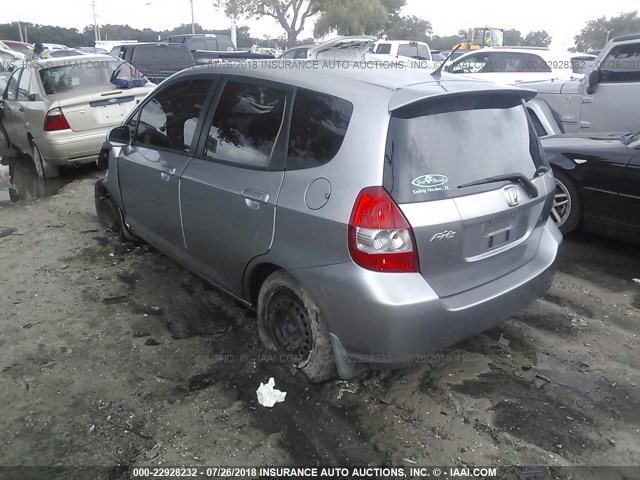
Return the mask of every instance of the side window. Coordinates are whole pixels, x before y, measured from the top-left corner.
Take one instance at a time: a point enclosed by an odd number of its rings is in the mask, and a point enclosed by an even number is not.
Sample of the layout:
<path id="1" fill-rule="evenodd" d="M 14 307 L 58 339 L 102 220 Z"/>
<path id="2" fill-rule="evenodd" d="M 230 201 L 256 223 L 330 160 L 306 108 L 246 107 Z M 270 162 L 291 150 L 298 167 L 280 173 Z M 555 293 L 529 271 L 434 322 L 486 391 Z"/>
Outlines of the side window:
<path id="1" fill-rule="evenodd" d="M 418 52 L 417 45 L 413 44 L 403 44 L 398 46 L 398 55 L 401 56 L 414 57 L 418 56 Z"/>
<path id="2" fill-rule="evenodd" d="M 263 167 L 267 166 L 281 126 L 286 102 L 286 92 L 273 87 L 235 81 L 227 81 L 224 87 L 211 124 L 206 142 L 204 154 L 210 158 L 234 163 L 242 166 Z"/>
<path id="3" fill-rule="evenodd" d="M 231 51 L 235 49 L 233 44 L 230 39 L 231 38 L 225 37 L 217 37 L 217 49 L 223 51 Z"/>
<path id="4" fill-rule="evenodd" d="M 296 51 L 295 52 L 293 58 L 298 59 L 306 59 L 308 55 L 308 49 L 304 48 L 301 48 Z"/>
<path id="5" fill-rule="evenodd" d="M 524 53 L 510 52 L 494 52 L 491 56 L 491 65 L 494 72 L 509 73 L 547 73 L 552 71 L 547 63 L 538 55 Z"/>
<path id="6" fill-rule="evenodd" d="M 298 49 L 293 49 L 286 51 L 282 56 L 282 58 L 288 59 L 292 59 L 294 58 L 298 51 Z"/>
<path id="7" fill-rule="evenodd" d="M 205 42 L 205 46 L 206 50 L 212 51 L 216 51 L 221 50 L 223 49 L 219 48 L 218 40 L 214 38 L 207 38 Z"/>
<path id="8" fill-rule="evenodd" d="M 12 75 L 9 81 L 5 92 L 6 96 L 6 99 L 11 100 L 16 100 L 18 92 L 18 83 L 20 75 L 22 69 L 19 69 Z"/>
<path id="9" fill-rule="evenodd" d="M 640 42 L 634 44 L 620 45 L 613 48 L 604 61 L 600 68 L 601 74 L 600 83 L 638 82 L 640 82 Z"/>
<path id="10" fill-rule="evenodd" d="M 427 46 L 419 44 L 418 47 L 418 58 L 419 56 L 421 60 L 430 60 L 430 54 L 428 49 Z"/>
<path id="11" fill-rule="evenodd" d="M 207 46 L 206 43 L 205 38 L 193 38 L 189 43 L 189 49 L 192 50 L 207 50 Z"/>
<path id="12" fill-rule="evenodd" d="M 203 111 L 203 105 L 212 83 L 210 79 L 195 79 L 182 81 L 162 90 L 143 106 L 137 124 L 135 136 L 135 143 L 139 145 L 164 148 L 182 152 L 188 152 L 191 146 L 198 120 Z"/>
<path id="13" fill-rule="evenodd" d="M 288 149 L 287 170 L 296 170 L 321 166 L 333 159 L 342 145 L 353 110 L 353 105 L 344 99 L 299 88 L 295 97 L 291 121 Z"/>
<path id="14" fill-rule="evenodd" d="M 17 100 L 24 101 L 28 100 L 30 90 L 30 86 L 32 75 L 31 71 L 25 68 L 21 77 L 19 84 L 18 92 L 17 96 Z"/>
<path id="15" fill-rule="evenodd" d="M 391 44 L 387 43 L 382 43 L 377 46 L 375 53 L 378 54 L 390 54 L 391 50 Z"/>
<path id="16" fill-rule="evenodd" d="M 478 54 L 476 55 L 471 55 L 452 65 L 451 73 L 486 73 L 492 71 L 488 54 Z"/>

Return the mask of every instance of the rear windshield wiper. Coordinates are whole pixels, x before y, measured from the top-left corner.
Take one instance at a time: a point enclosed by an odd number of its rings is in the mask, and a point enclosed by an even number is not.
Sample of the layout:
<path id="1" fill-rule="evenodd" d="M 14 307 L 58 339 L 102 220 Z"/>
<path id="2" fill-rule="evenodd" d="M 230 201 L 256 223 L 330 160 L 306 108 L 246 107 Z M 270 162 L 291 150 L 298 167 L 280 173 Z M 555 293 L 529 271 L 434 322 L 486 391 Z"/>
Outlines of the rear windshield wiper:
<path id="1" fill-rule="evenodd" d="M 498 175 L 474 181 L 460 185 L 456 188 L 463 188 L 485 184 L 494 183 L 505 181 L 513 181 L 519 183 L 526 191 L 530 198 L 537 198 L 539 194 L 538 190 L 531 180 L 524 175 L 517 173 Z"/>

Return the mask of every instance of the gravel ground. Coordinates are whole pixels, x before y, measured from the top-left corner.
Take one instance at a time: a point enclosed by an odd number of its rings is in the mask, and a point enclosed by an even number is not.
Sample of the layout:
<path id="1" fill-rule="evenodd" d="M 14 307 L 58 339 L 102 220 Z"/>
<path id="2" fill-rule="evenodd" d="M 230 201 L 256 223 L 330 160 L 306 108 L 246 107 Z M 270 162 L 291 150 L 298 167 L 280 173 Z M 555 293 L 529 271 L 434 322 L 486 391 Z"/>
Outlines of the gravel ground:
<path id="1" fill-rule="evenodd" d="M 585 234 L 570 235 L 565 241 L 560 271 L 548 293 L 502 325 L 437 354 L 424 363 L 397 371 L 369 371 L 358 379 L 313 385 L 265 352 L 257 338 L 254 313 L 234 302 L 149 246 L 112 243 L 99 228 L 93 206 L 93 184 L 97 173 L 86 173 L 49 198 L 32 202 L 0 203 L 0 237 L 5 228 L 17 229 L 0 239 L 0 370 L 0 425 L 0 464 L 5 465 L 316 465 L 537 465 L 636 466 L 640 464 L 640 283 L 640 258 L 638 247 Z M 277 388 L 287 392 L 286 401 L 268 410 L 256 402 L 256 387 L 273 375 Z M 607 472 L 607 478 L 624 478 L 621 470 Z M 118 478 L 119 469 L 114 469 L 108 478 Z"/>

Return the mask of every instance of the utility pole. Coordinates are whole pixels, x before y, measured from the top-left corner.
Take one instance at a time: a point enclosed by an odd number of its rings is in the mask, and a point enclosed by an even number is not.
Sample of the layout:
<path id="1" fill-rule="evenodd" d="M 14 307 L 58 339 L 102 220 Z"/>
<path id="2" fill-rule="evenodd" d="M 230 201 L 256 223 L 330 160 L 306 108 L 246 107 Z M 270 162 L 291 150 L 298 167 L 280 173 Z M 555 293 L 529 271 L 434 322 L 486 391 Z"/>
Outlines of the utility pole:
<path id="1" fill-rule="evenodd" d="M 23 34 L 21 25 L 19 19 L 18 21 L 18 27 L 20 39 L 21 42 L 24 42 Z"/>
<path id="2" fill-rule="evenodd" d="M 91 3 L 93 9 L 94 29 L 95 42 L 100 41 L 100 35 L 96 12 L 95 7 L 95 0 Z"/>
<path id="3" fill-rule="evenodd" d="M 190 0 L 191 11 L 192 29 L 192 34 L 195 34 L 195 28 L 194 11 L 193 0 Z"/>

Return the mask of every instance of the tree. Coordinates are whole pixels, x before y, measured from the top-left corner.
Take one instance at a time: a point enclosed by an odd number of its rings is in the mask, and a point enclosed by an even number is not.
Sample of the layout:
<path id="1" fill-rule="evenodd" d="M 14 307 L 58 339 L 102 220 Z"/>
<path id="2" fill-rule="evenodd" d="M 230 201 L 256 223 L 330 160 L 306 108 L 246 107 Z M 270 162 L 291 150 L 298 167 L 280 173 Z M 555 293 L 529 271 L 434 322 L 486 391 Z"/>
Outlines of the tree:
<path id="1" fill-rule="evenodd" d="M 292 47 L 296 45 L 297 37 L 304 29 L 306 20 L 315 15 L 319 12 L 326 0 L 218 0 L 218 6 L 223 7 L 227 15 L 234 17 L 253 17 L 257 18 L 266 17 L 270 17 L 275 19 L 285 31 L 287 36 L 287 46 Z"/>
<path id="2" fill-rule="evenodd" d="M 441 36 L 436 35 L 431 37 L 428 41 L 429 47 L 433 50 L 449 50 L 459 43 L 464 42 L 465 38 L 464 33 L 463 35 L 457 34 L 459 35 Z"/>
<path id="3" fill-rule="evenodd" d="M 515 29 L 504 30 L 504 45 L 509 46 L 519 46 L 524 44 L 524 39 L 520 31 Z"/>
<path id="4" fill-rule="evenodd" d="M 607 40 L 617 36 L 640 32 L 640 18 L 637 11 L 622 14 L 616 17 L 607 18 L 603 16 L 595 20 L 589 21 L 579 34 L 574 37 L 576 45 L 578 51 L 587 51 L 590 49 L 601 49 L 606 44 Z"/>
<path id="5" fill-rule="evenodd" d="M 329 0 L 323 6 L 323 12 L 316 23 L 313 34 L 317 37 L 321 37 L 335 30 L 340 35 L 362 35 L 367 34 L 374 35 L 385 29 L 388 21 L 388 13 L 380 0 Z"/>
<path id="6" fill-rule="evenodd" d="M 524 39 L 523 45 L 529 46 L 542 47 L 548 47 L 553 39 L 549 35 L 544 29 L 539 31 L 533 31 L 528 33 Z"/>
<path id="7" fill-rule="evenodd" d="M 431 23 L 429 21 L 423 20 L 415 16 L 397 16 L 390 22 L 390 26 L 386 32 L 387 38 L 391 40 L 411 40 L 428 42 L 433 32 Z"/>

